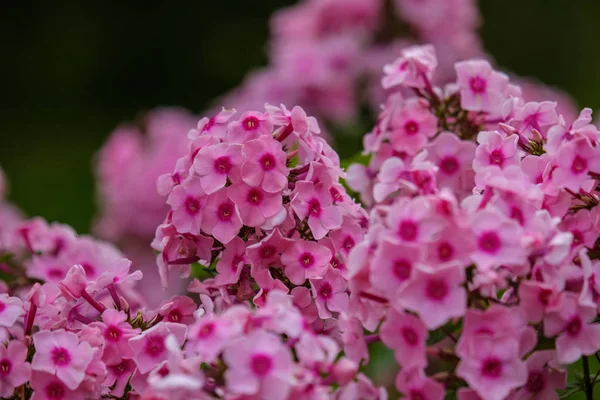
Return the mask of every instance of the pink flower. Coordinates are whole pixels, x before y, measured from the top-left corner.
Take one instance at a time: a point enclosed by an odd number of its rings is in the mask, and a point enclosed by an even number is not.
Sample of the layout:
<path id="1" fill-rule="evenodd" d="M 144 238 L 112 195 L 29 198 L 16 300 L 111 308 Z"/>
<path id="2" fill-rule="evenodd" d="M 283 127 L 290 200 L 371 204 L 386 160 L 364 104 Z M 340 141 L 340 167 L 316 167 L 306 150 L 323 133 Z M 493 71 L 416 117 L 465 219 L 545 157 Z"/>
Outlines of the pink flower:
<path id="1" fill-rule="evenodd" d="M 387 215 L 386 224 L 396 233 L 396 237 L 403 242 L 408 243 L 424 243 L 434 241 L 444 226 L 444 221 L 434 214 L 431 205 L 427 199 L 423 197 L 416 197 L 412 199 L 400 198 L 393 206 Z"/>
<path id="2" fill-rule="evenodd" d="M 519 265 L 525 261 L 525 254 L 521 245 L 522 235 L 523 235 L 521 226 L 515 221 L 506 217 L 498 212 L 485 210 L 477 213 L 472 217 L 470 225 L 473 232 L 476 238 L 476 246 L 475 250 L 470 257 L 476 263 L 478 268 L 485 269 L 493 267 L 497 267 L 504 264 L 514 264 Z"/>
<path id="3" fill-rule="evenodd" d="M 377 248 L 370 264 L 371 270 L 369 276 L 370 281 L 374 288 L 388 298 L 394 298 L 395 293 L 399 286 L 410 278 L 414 269 L 415 263 L 421 259 L 421 252 L 419 247 L 395 243 L 391 238 L 382 238 L 381 242 Z"/>
<path id="4" fill-rule="evenodd" d="M 412 315 L 403 312 L 401 313 L 391 309 L 388 313 L 387 317 L 381 326 L 380 331 L 381 339 L 386 346 L 394 350 L 396 359 L 403 369 L 416 367 L 423 368 L 427 366 L 426 351 L 426 342 L 428 334 L 427 329 L 420 319 Z"/>
<path id="5" fill-rule="evenodd" d="M 106 288 L 112 285 L 122 284 L 126 285 L 142 279 L 143 275 L 141 271 L 137 270 L 130 273 L 132 262 L 124 257 L 113 262 L 110 268 L 105 271 L 94 281 L 89 282 L 88 286 L 88 290 L 93 291 L 98 291 Z"/>
<path id="6" fill-rule="evenodd" d="M 436 176 L 439 187 L 448 187 L 455 190 L 460 193 L 470 192 L 473 186 L 473 177 L 468 173 L 472 171 L 471 164 L 475 154 L 476 146 L 473 142 L 460 140 L 454 133 L 448 132 L 441 132 L 430 144 L 427 148 L 428 154 L 428 159 L 432 161 L 438 168 L 438 172 Z"/>
<path id="7" fill-rule="evenodd" d="M 343 220 L 340 210 L 337 206 L 332 204 L 332 200 L 330 195 L 322 184 L 315 184 L 309 181 L 301 181 L 296 184 L 296 187 L 292 195 L 292 200 L 291 204 L 294 211 L 302 221 L 308 217 L 308 224 L 316 240 L 318 240 L 324 237 L 331 230 L 340 228 Z"/>
<path id="8" fill-rule="evenodd" d="M 273 129 L 273 125 L 268 115 L 257 112 L 246 112 L 241 116 L 239 120 L 235 121 L 229 123 L 226 136 L 231 143 L 244 143 L 250 140 L 255 139 L 263 135 L 270 135 Z"/>
<path id="9" fill-rule="evenodd" d="M 282 254 L 281 260 L 285 267 L 285 272 L 290 281 L 296 285 L 301 285 L 308 279 L 320 278 L 324 275 L 332 255 L 331 251 L 326 247 L 311 241 L 297 240 L 291 247 Z"/>
<path id="10" fill-rule="evenodd" d="M 364 229 L 352 218 L 345 217 L 341 228 L 330 232 L 329 236 L 337 252 L 340 252 L 344 258 L 347 257 L 351 249 L 362 240 Z"/>
<path id="11" fill-rule="evenodd" d="M 227 246 L 223 252 L 221 257 L 217 263 L 216 268 L 218 274 L 216 278 L 216 283 L 219 285 L 233 284 L 238 282 L 241 270 L 246 263 L 245 250 L 246 252 L 246 244 L 240 237 L 235 237 Z"/>
<path id="12" fill-rule="evenodd" d="M 84 400 L 86 397 L 84 391 L 77 389 L 71 389 L 58 377 L 44 372 L 32 371 L 31 385 L 33 389 L 33 394 L 30 400 Z"/>
<path id="13" fill-rule="evenodd" d="M 207 194 L 211 194 L 224 187 L 228 178 L 231 180 L 239 175 L 239 169 L 242 163 L 241 146 L 234 144 L 220 143 L 202 148 L 194 158 L 193 167 L 194 171 L 200 176 L 200 186 Z"/>
<path id="14" fill-rule="evenodd" d="M 136 365 L 132 359 L 122 359 L 113 364 L 107 364 L 107 375 L 103 385 L 106 387 L 115 387 L 109 392 L 116 397 L 122 397 L 132 375 L 136 368 Z"/>
<path id="15" fill-rule="evenodd" d="M 166 337 L 171 334 L 175 337 L 179 346 L 182 346 L 185 341 L 187 328 L 185 325 L 176 323 L 166 322 L 162 322 L 147 330 L 140 335 L 130 338 L 128 342 L 134 354 L 133 358 L 137 366 L 140 373 L 145 374 L 150 371 L 161 362 L 166 360 L 168 356 L 166 345 Z"/>
<path id="16" fill-rule="evenodd" d="M 456 264 L 452 264 L 434 269 L 417 264 L 410 279 L 398 288 L 393 304 L 396 309 L 400 310 L 404 308 L 417 313 L 428 329 L 437 329 L 452 318 L 464 316 L 466 309 L 466 292 L 462 285 L 465 279 L 464 268 Z"/>
<path id="17" fill-rule="evenodd" d="M 188 339 L 185 347 L 186 351 L 199 355 L 207 362 L 213 362 L 217 357 L 232 338 L 238 335 L 240 328 L 229 319 L 221 318 L 217 318 L 213 315 L 208 315 L 200 318 L 194 324 L 190 326 L 188 333 Z"/>
<path id="18" fill-rule="evenodd" d="M 510 400 L 558 400 L 559 396 L 556 389 L 564 390 L 566 386 L 567 373 L 556 368 L 553 364 L 554 351 L 550 350 L 538 351 L 529 356 L 525 362 L 528 372 L 528 377 L 526 383 Z"/>
<path id="19" fill-rule="evenodd" d="M 133 329 L 127 321 L 127 316 L 124 312 L 113 309 L 108 309 L 102 313 L 102 322 L 95 322 L 89 325 L 99 328 L 105 341 L 105 346 L 103 358 L 107 363 L 113 363 L 117 362 L 122 358 L 129 358 L 133 357 L 133 353 L 128 343 L 129 339 L 136 336 L 140 333 L 140 329 Z"/>
<path id="20" fill-rule="evenodd" d="M 87 283 L 86 275 L 85 271 L 81 265 L 74 265 L 69 269 L 65 278 L 60 281 L 58 285 L 64 297 L 68 300 L 77 299 L 81 297 L 85 291 L 88 281 Z"/>
<path id="21" fill-rule="evenodd" d="M 287 398 L 292 381 L 292 361 L 290 352 L 277 336 L 263 331 L 256 331 L 247 336 L 235 341 L 225 349 L 224 358 L 228 368 L 225 374 L 226 386 L 231 392 L 241 395 L 255 395 L 260 398 L 283 399 Z"/>
<path id="22" fill-rule="evenodd" d="M 177 228 L 179 232 L 186 233 L 199 234 L 202 221 L 202 210 L 205 206 L 207 197 L 205 192 L 198 177 L 192 176 L 181 184 L 174 187 L 167 200 L 173 211 L 172 216 L 172 222 Z"/>
<path id="23" fill-rule="evenodd" d="M 540 140 L 544 138 L 534 136 L 533 130 L 536 130 L 542 134 L 544 134 L 543 127 L 551 126 L 558 122 L 558 118 L 556 110 L 557 102 L 545 101 L 540 103 L 536 102 L 528 102 L 514 110 L 509 124 L 514 127 L 526 138 L 532 140 Z"/>
<path id="24" fill-rule="evenodd" d="M 518 342 L 510 339 L 481 338 L 468 344 L 472 348 L 469 352 L 473 357 L 462 358 L 457 367 L 456 374 L 463 379 L 483 398 L 487 400 L 503 400 L 512 390 L 525 384 L 527 380 L 527 370 L 525 365 L 518 356 Z"/>
<path id="25" fill-rule="evenodd" d="M 437 60 L 434 47 L 431 45 L 425 45 L 421 46 L 412 46 L 402 50 L 401 57 L 397 59 L 391 64 L 384 65 L 383 70 L 385 75 L 381 82 L 384 89 L 388 89 L 397 86 L 405 86 L 415 88 L 425 88 L 431 84 L 433 72 L 437 66 Z"/>
<path id="26" fill-rule="evenodd" d="M 239 211 L 236 205 L 228 198 L 226 190 L 221 190 L 209 196 L 206 206 L 203 210 L 203 223 L 202 230 L 208 234 L 212 235 L 223 244 L 229 243 L 238 233 L 243 224 L 239 215 Z"/>
<path id="27" fill-rule="evenodd" d="M 424 148 L 430 138 L 436 134 L 437 130 L 437 119 L 429 110 L 428 104 L 418 100 L 408 100 L 404 106 L 400 110 L 392 115 L 389 128 L 390 130 L 390 141 L 395 151 L 405 152 L 411 155 L 415 155 Z"/>
<path id="28" fill-rule="evenodd" d="M 246 252 L 253 270 L 259 270 L 274 265 L 281 265 L 280 256 L 295 242 L 291 239 L 286 238 L 282 235 L 280 230 L 276 228 L 267 236 L 258 243 L 253 244 L 247 247 Z"/>
<path id="29" fill-rule="evenodd" d="M 158 313 L 163 316 L 165 321 L 175 323 L 180 323 L 185 325 L 189 325 L 195 321 L 194 316 L 194 312 L 197 311 L 197 306 L 194 301 L 190 297 L 182 296 L 175 296 L 168 300 Z"/>
<path id="30" fill-rule="evenodd" d="M 288 180 L 289 170 L 286 165 L 286 154 L 283 150 L 280 142 L 268 136 L 263 136 L 258 139 L 247 141 L 242 148 L 242 153 L 245 160 L 241 168 L 241 178 L 247 184 L 254 187 L 262 187 L 266 192 L 273 193 L 280 192 L 288 186 Z"/>
<path id="31" fill-rule="evenodd" d="M 600 173 L 600 160 L 598 147 L 592 147 L 588 140 L 584 138 L 580 138 L 563 144 L 556 155 L 555 160 L 557 167 L 551 173 L 552 183 L 560 188 L 565 188 L 575 192 L 578 192 L 586 180 L 591 179 L 588 174 L 589 172 Z"/>
<path id="32" fill-rule="evenodd" d="M 496 166 L 502 168 L 512 165 L 518 165 L 519 159 L 517 148 L 518 137 L 514 135 L 506 137 L 499 133 L 494 131 L 481 131 L 476 138 L 479 145 L 476 149 L 473 161 L 473 169 L 478 172 L 485 167 L 490 166 Z"/>
<path id="33" fill-rule="evenodd" d="M 227 188 L 227 193 L 229 197 L 236 205 L 239 211 L 241 219 L 244 225 L 254 227 L 258 227 L 264 224 L 270 218 L 276 215 L 282 211 L 282 198 L 281 193 L 270 193 L 259 187 L 248 186 L 245 182 L 240 181 L 235 183 Z"/>
<path id="34" fill-rule="evenodd" d="M 6 348 L 2 343 L 0 346 L 0 396 L 3 398 L 8 398 L 12 395 L 15 388 L 24 384 L 30 379 L 31 371 L 30 364 L 25 361 L 27 356 L 27 348 L 21 341 L 13 340 L 9 342 Z"/>
<path id="35" fill-rule="evenodd" d="M 310 280 L 311 287 L 320 318 L 327 319 L 332 317 L 331 312 L 343 312 L 347 311 L 348 303 L 348 295 L 346 291 L 346 281 L 341 277 L 341 272 L 330 267 L 321 279 Z"/>
<path id="36" fill-rule="evenodd" d="M 10 328 L 14 326 L 18 318 L 24 314 L 23 303 L 19 298 L 15 297 L 9 297 L 7 293 L 0 293 L 0 327 Z"/>
<path id="37" fill-rule="evenodd" d="M 435 380 L 426 376 L 421 368 L 417 367 L 410 368 L 403 368 L 397 376 L 396 381 L 396 388 L 409 399 L 444 400 L 445 390 L 443 385 Z"/>
<path id="38" fill-rule="evenodd" d="M 209 135 L 216 138 L 224 138 L 226 131 L 228 121 L 232 118 L 236 111 L 235 109 L 229 110 L 222 108 L 221 112 L 210 118 L 206 117 L 198 121 L 197 128 L 191 130 L 188 134 L 188 139 L 194 139 L 202 135 Z"/>
<path id="39" fill-rule="evenodd" d="M 455 67 L 457 75 L 457 82 L 460 89 L 461 99 L 461 107 L 469 111 L 480 111 L 492 113 L 498 112 L 501 108 L 505 100 L 504 92 L 508 85 L 508 77 L 504 74 L 493 70 L 487 61 L 479 60 L 470 60 L 456 63 Z"/>
<path id="40" fill-rule="evenodd" d="M 578 304 L 576 295 L 565 293 L 558 309 L 554 311 L 548 312 L 544 321 L 544 334 L 549 337 L 559 335 L 556 341 L 556 358 L 559 363 L 564 364 L 570 364 L 576 361 L 583 355 L 592 355 L 600 349 L 600 325 L 592 322 L 597 315 L 596 308 L 584 306 Z"/>
<path id="41" fill-rule="evenodd" d="M 61 329 L 52 332 L 48 331 L 42 331 L 37 333 L 33 336 L 36 352 L 32 361 L 31 368 L 36 371 L 46 372 L 50 374 L 54 374 L 71 390 L 76 390 L 84 378 L 86 369 L 92 360 L 94 351 L 88 342 L 79 342 L 77 335 L 71 332 L 67 332 Z"/>

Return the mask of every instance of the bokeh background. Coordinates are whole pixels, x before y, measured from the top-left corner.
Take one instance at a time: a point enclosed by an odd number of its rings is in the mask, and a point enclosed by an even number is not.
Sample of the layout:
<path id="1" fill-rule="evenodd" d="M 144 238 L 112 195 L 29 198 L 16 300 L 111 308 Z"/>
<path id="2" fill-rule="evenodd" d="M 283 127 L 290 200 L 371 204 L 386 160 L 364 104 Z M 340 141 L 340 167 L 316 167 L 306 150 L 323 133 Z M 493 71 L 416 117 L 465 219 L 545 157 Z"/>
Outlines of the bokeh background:
<path id="1" fill-rule="evenodd" d="M 246 72 L 267 62 L 268 17 L 275 9 L 294 3 L 290 0 L 218 1 L 75 2 L 59 1 L 2 2 L 0 16 L 0 78 L 0 163 L 12 182 L 10 198 L 29 215 L 39 215 L 73 225 L 80 232 L 87 232 L 96 210 L 92 164 L 94 155 L 112 130 L 122 121 L 133 120 L 144 111 L 160 105 L 179 105 L 200 114 L 219 95 L 238 85 Z M 485 47 L 501 67 L 520 75 L 532 77 L 569 92 L 580 106 L 600 108 L 600 45 L 600 1 L 578 0 L 514 0 L 492 1 L 480 0 L 483 18 L 482 35 Z"/>

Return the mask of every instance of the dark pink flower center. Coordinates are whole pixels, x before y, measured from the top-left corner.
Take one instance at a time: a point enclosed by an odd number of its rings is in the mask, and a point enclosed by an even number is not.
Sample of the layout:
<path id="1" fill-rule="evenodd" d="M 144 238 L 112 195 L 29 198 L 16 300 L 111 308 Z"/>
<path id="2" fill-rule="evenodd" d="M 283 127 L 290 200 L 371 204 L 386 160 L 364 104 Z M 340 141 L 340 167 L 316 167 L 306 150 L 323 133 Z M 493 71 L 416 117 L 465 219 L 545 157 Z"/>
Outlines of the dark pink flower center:
<path id="1" fill-rule="evenodd" d="M 587 169 L 587 164 L 588 166 L 587 160 L 578 155 L 573 160 L 571 167 L 572 172 L 576 174 L 579 174 L 583 172 Z"/>
<path id="2" fill-rule="evenodd" d="M 459 168 L 459 164 L 458 160 L 454 157 L 450 156 L 447 156 L 440 161 L 440 163 L 439 167 L 442 172 L 448 175 L 451 175 L 455 173 Z"/>
<path id="3" fill-rule="evenodd" d="M 571 232 L 573 236 L 572 243 L 572 247 L 575 247 L 583 243 L 584 239 L 583 233 L 581 231 L 577 230 L 572 230 Z"/>
<path id="4" fill-rule="evenodd" d="M 251 204 L 254 205 L 258 205 L 262 202 L 263 198 L 263 193 L 257 188 L 252 188 L 248 193 L 247 197 L 247 201 Z"/>
<path id="5" fill-rule="evenodd" d="M 51 268 L 47 270 L 48 276 L 48 277 L 53 279 L 60 280 L 64 278 L 66 274 L 64 270 L 57 268 Z"/>
<path id="6" fill-rule="evenodd" d="M 412 221 L 408 221 L 404 220 L 400 224 L 398 233 L 401 238 L 406 241 L 413 241 L 417 238 L 418 228 L 417 224 Z"/>
<path id="7" fill-rule="evenodd" d="M 51 358 L 54 364 L 58 366 L 65 366 L 70 364 L 71 358 L 70 354 L 68 350 L 62 347 L 56 347 L 52 350 L 51 354 Z"/>
<path id="8" fill-rule="evenodd" d="M 251 360 L 251 367 L 254 373 L 259 376 L 263 376 L 267 375 L 272 368 L 272 359 L 268 355 L 262 354 L 255 354 Z"/>
<path id="9" fill-rule="evenodd" d="M 496 232 L 489 231 L 483 233 L 480 237 L 478 243 L 481 250 L 488 253 L 494 254 L 499 250 L 501 246 L 501 242 L 499 237 Z"/>
<path id="10" fill-rule="evenodd" d="M 151 357 L 156 358 L 160 356 L 165 350 L 165 344 L 164 337 L 158 336 L 151 336 L 147 338 L 144 349 L 146 354 L 147 354 Z"/>
<path id="11" fill-rule="evenodd" d="M 409 400 L 427 400 L 426 396 L 425 396 L 421 390 L 416 389 L 412 389 L 409 394 Z"/>
<path id="12" fill-rule="evenodd" d="M 6 307 L 5 303 L 4 303 L 0 301 L 0 313 L 4 311 L 6 308 Z"/>
<path id="13" fill-rule="evenodd" d="M 418 335 L 414 329 L 414 328 L 410 327 L 406 326 L 408 327 L 403 327 L 401 332 L 405 342 L 410 345 L 413 346 L 417 344 L 418 342 Z"/>
<path id="14" fill-rule="evenodd" d="M 341 246 L 347 250 L 349 250 L 353 248 L 355 244 L 355 240 L 351 236 L 347 236 L 344 240 Z"/>
<path id="15" fill-rule="evenodd" d="M 199 213 L 200 209 L 200 203 L 198 199 L 194 197 L 187 197 L 185 203 L 185 208 L 189 215 L 195 215 Z"/>
<path id="16" fill-rule="evenodd" d="M 419 124 L 416 122 L 412 120 L 410 120 L 404 125 L 404 129 L 407 135 L 413 135 L 419 132 Z"/>
<path id="17" fill-rule="evenodd" d="M 5 376 L 9 375 L 12 369 L 12 364 L 10 360 L 6 359 L 2 359 L 0 362 L 0 376 Z"/>
<path id="18" fill-rule="evenodd" d="M 545 378 L 543 373 L 539 371 L 530 371 L 528 379 L 526 386 L 527 391 L 532 393 L 536 393 L 540 392 L 544 389 L 545 385 Z"/>
<path id="19" fill-rule="evenodd" d="M 260 257 L 264 259 L 267 259 L 271 257 L 275 254 L 275 247 L 270 245 L 263 245 L 260 250 L 259 253 Z"/>
<path id="20" fill-rule="evenodd" d="M 402 259 L 398 260 L 396 260 L 393 265 L 393 270 L 394 274 L 398 279 L 402 281 L 407 280 L 410 276 L 412 268 L 412 266 L 410 262 L 406 260 Z"/>
<path id="21" fill-rule="evenodd" d="M 489 358 L 484 361 L 482 365 L 481 374 L 486 377 L 493 378 L 497 378 L 501 376 L 503 368 L 503 364 L 499 359 L 495 358 Z"/>
<path id="22" fill-rule="evenodd" d="M 324 282 L 319 290 L 319 295 L 323 298 L 327 299 L 331 297 L 333 293 L 333 290 L 331 284 L 327 282 Z"/>
<path id="23" fill-rule="evenodd" d="M 553 292 L 549 289 L 541 289 L 539 293 L 538 298 L 541 304 L 545 305 L 545 306 L 549 304 L 550 298 Z"/>
<path id="24" fill-rule="evenodd" d="M 436 301 L 440 301 L 444 299 L 448 294 L 449 289 L 447 284 L 444 280 L 438 279 L 433 278 L 428 281 L 426 288 L 426 293 L 429 298 Z"/>
<path id="25" fill-rule="evenodd" d="M 244 258 L 243 257 L 239 255 L 235 255 L 232 260 L 231 265 L 231 270 L 233 271 L 237 271 L 237 268 L 240 263 L 244 262 Z"/>
<path id="26" fill-rule="evenodd" d="M 223 203 L 218 207 L 217 214 L 219 219 L 224 222 L 227 222 L 231 220 L 234 213 L 234 205 L 228 202 L 227 203 Z"/>
<path id="27" fill-rule="evenodd" d="M 447 242 L 443 242 L 438 245 L 438 256 L 439 260 L 444 262 L 449 260 L 453 257 L 454 253 L 454 250 L 452 245 L 451 245 Z"/>
<path id="28" fill-rule="evenodd" d="M 486 91 L 487 85 L 487 81 L 479 76 L 475 76 L 470 79 L 469 84 L 470 87 L 472 92 L 476 94 L 482 94 Z"/>
<path id="29" fill-rule="evenodd" d="M 229 173 L 232 168 L 232 165 L 231 160 L 229 156 L 222 156 L 214 160 L 214 167 L 215 171 L 219 174 L 225 174 Z"/>
<path id="30" fill-rule="evenodd" d="M 314 198 L 308 201 L 308 212 L 310 216 L 319 217 L 321 213 L 322 210 L 321 205 L 319 200 L 315 198 Z"/>
<path id="31" fill-rule="evenodd" d="M 61 400 L 65 398 L 65 388 L 63 384 L 59 382 L 55 381 L 53 381 L 46 386 L 45 390 L 47 398 L 54 400 Z"/>
<path id="32" fill-rule="evenodd" d="M 583 327 L 583 324 L 581 318 L 577 315 L 571 318 L 568 323 L 566 329 L 566 331 L 569 336 L 575 337 L 579 335 Z"/>
<path id="33" fill-rule="evenodd" d="M 268 171 L 274 169 L 276 166 L 276 162 L 275 158 L 272 154 L 268 153 L 264 154 L 263 154 L 259 160 L 259 164 L 260 164 L 263 170 Z"/>
<path id="34" fill-rule="evenodd" d="M 81 265 L 84 270 L 86 277 L 90 278 L 95 276 L 95 269 L 91 264 L 87 263 L 81 263 Z"/>
<path id="35" fill-rule="evenodd" d="M 331 187 L 329 191 L 330 191 L 331 196 L 334 203 L 343 201 L 343 198 L 341 194 L 335 187 Z"/>
<path id="36" fill-rule="evenodd" d="M 512 207 L 510 215 L 510 217 L 518 222 L 522 225 L 524 224 L 524 216 L 522 210 L 517 207 Z"/>
<path id="37" fill-rule="evenodd" d="M 258 118 L 257 118 L 253 116 L 250 116 L 245 118 L 242 122 L 243 127 L 247 130 L 254 130 L 258 127 L 260 122 L 259 122 Z"/>
<path id="38" fill-rule="evenodd" d="M 491 152 L 489 156 L 489 160 L 490 164 L 497 165 L 501 167 L 503 167 L 502 166 L 504 162 L 504 156 L 501 150 L 500 149 L 496 149 Z"/>
<path id="39" fill-rule="evenodd" d="M 115 342 L 119 341 L 120 337 L 121 337 L 122 333 L 121 329 L 117 326 L 111 325 L 112 326 L 108 326 L 105 332 L 105 338 L 109 341 Z"/>
<path id="40" fill-rule="evenodd" d="M 314 256 L 310 253 L 303 253 L 299 258 L 300 264 L 305 268 L 309 268 L 314 265 L 315 260 Z"/>
<path id="41" fill-rule="evenodd" d="M 199 329 L 198 334 L 196 335 L 198 339 L 204 339 L 210 336 L 211 336 L 215 329 L 215 327 L 214 323 L 210 322 L 209 322 Z"/>
<path id="42" fill-rule="evenodd" d="M 170 311 L 167 317 L 167 319 L 168 321 L 177 323 L 180 322 L 183 318 L 183 316 L 179 309 L 174 309 Z"/>
<path id="43" fill-rule="evenodd" d="M 208 121 L 203 127 L 201 131 L 202 132 L 206 132 L 210 130 L 215 124 L 215 118 L 213 117 L 208 120 Z"/>

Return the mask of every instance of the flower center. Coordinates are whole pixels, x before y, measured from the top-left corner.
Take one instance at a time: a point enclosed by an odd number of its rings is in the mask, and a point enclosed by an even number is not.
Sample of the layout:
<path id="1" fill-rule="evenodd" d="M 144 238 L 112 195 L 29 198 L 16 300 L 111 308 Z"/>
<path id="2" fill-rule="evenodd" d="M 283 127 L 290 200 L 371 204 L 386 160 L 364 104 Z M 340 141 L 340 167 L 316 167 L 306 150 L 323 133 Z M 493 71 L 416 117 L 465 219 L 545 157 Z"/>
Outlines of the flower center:
<path id="1" fill-rule="evenodd" d="M 66 349 L 62 347 L 55 347 L 52 351 L 51 356 L 53 363 L 58 366 L 64 366 L 69 365 L 70 361 L 71 361 L 71 357 L 67 349 Z"/>
<path id="2" fill-rule="evenodd" d="M 259 252 L 260 257 L 264 259 L 267 259 L 271 257 L 275 254 L 275 249 L 273 246 L 269 245 L 263 245 Z"/>
<path id="3" fill-rule="evenodd" d="M 418 336 L 415 330 L 411 327 L 404 327 L 401 332 L 405 342 L 412 346 L 416 345 L 418 341 Z"/>
<path id="4" fill-rule="evenodd" d="M 272 361 L 270 357 L 266 355 L 262 354 L 257 354 L 252 357 L 251 362 L 251 367 L 254 373 L 259 376 L 264 376 L 268 374 L 272 367 Z"/>
<path id="5" fill-rule="evenodd" d="M 64 385 L 59 382 L 54 381 L 48 384 L 45 389 L 47 397 L 48 398 L 54 400 L 60 400 L 65 398 L 65 390 Z"/>
<path id="6" fill-rule="evenodd" d="M 331 297 L 332 293 L 333 295 L 333 290 L 331 285 L 327 282 L 321 286 L 321 287 L 319 291 L 320 296 L 326 299 Z"/>
<path id="7" fill-rule="evenodd" d="M 341 194 L 335 187 L 331 187 L 329 191 L 330 191 L 331 196 L 334 203 L 343 201 L 342 195 Z"/>
<path id="8" fill-rule="evenodd" d="M 197 338 L 202 339 L 204 339 L 210 336 L 211 336 L 214 331 L 215 327 L 214 323 L 208 323 L 198 330 Z"/>
<path id="9" fill-rule="evenodd" d="M 587 169 L 587 160 L 578 155 L 574 159 L 572 163 L 571 169 L 575 174 L 579 174 L 583 172 Z"/>
<path id="10" fill-rule="evenodd" d="M 347 236 L 343 242 L 342 247 L 348 250 L 352 249 L 353 248 L 355 244 L 355 240 L 350 236 Z"/>
<path id="11" fill-rule="evenodd" d="M 496 149 L 491 152 L 489 156 L 489 160 L 490 164 L 497 165 L 501 167 L 503 164 L 504 160 L 504 156 L 501 150 L 500 149 Z"/>
<path id="12" fill-rule="evenodd" d="M 174 309 L 170 311 L 167 318 L 169 322 L 176 322 L 176 323 L 181 321 L 183 317 L 182 313 L 177 309 Z"/>
<path id="13" fill-rule="evenodd" d="M 459 168 L 459 164 L 456 158 L 449 156 L 445 157 L 441 161 L 439 166 L 441 171 L 447 175 L 451 175 L 455 173 Z"/>
<path id="14" fill-rule="evenodd" d="M 545 379 L 543 373 L 539 371 L 530 371 L 526 387 L 527 390 L 532 393 L 536 393 L 540 392 L 544 389 L 545 385 Z"/>
<path id="15" fill-rule="evenodd" d="M 491 232 L 485 232 L 480 236 L 479 241 L 479 248 L 485 252 L 493 254 L 499 250 L 501 246 L 501 242 L 499 237 L 497 233 L 489 231 Z"/>
<path id="16" fill-rule="evenodd" d="M 410 276 L 412 268 L 412 266 L 410 262 L 406 260 L 402 259 L 400 260 L 396 260 L 393 265 L 393 271 L 395 276 L 401 281 L 407 280 Z"/>
<path id="17" fill-rule="evenodd" d="M 255 117 L 252 116 L 244 118 L 243 123 L 242 123 L 246 130 L 254 130 L 258 127 L 259 123 L 259 120 Z"/>
<path id="18" fill-rule="evenodd" d="M 234 208 L 232 204 L 230 203 L 222 203 L 218 208 L 217 213 L 220 220 L 226 222 L 230 221 L 234 212 Z"/>
<path id="19" fill-rule="evenodd" d="M 215 171 L 219 174 L 225 174 L 229 173 L 232 167 L 232 164 L 229 156 L 223 156 L 218 158 L 214 161 L 214 167 Z"/>
<path id="20" fill-rule="evenodd" d="M 0 362 L 0 376 L 5 376 L 9 375 L 12 369 L 12 364 L 10 360 L 6 359 L 2 359 Z"/>
<path id="21" fill-rule="evenodd" d="M 576 315 L 576 316 L 572 317 L 568 323 L 566 329 L 566 331 L 568 335 L 573 337 L 578 336 L 581 331 L 583 326 L 582 321 L 580 317 Z"/>
<path id="22" fill-rule="evenodd" d="M 200 203 L 197 198 L 192 197 L 188 197 L 185 202 L 185 207 L 187 212 L 191 215 L 197 215 L 200 210 Z"/>
<path id="23" fill-rule="evenodd" d="M 105 338 L 110 341 L 115 342 L 119 341 L 119 337 L 120 338 L 122 333 L 120 329 L 118 327 L 114 326 L 110 326 L 106 329 L 105 334 Z"/>
<path id="24" fill-rule="evenodd" d="M 407 135 L 413 135 L 419 132 L 419 127 L 418 123 L 412 120 L 410 121 L 408 121 L 404 126 L 405 131 Z"/>
<path id="25" fill-rule="evenodd" d="M 483 94 L 486 90 L 487 86 L 487 82 L 482 78 L 478 76 L 476 76 L 471 78 L 469 84 L 472 92 L 476 94 Z"/>
<path id="26" fill-rule="evenodd" d="M 300 264 L 305 268 L 309 268 L 314 264 L 315 260 L 313 255 L 309 253 L 303 253 L 300 257 Z"/>
<path id="27" fill-rule="evenodd" d="M 160 336 L 151 336 L 146 340 L 145 349 L 145 353 L 154 358 L 158 357 L 165 351 L 165 347 L 164 338 Z"/>
<path id="28" fill-rule="evenodd" d="M 319 200 L 315 198 L 314 198 L 308 201 L 308 208 L 309 214 L 310 216 L 319 217 L 321 213 L 321 205 Z"/>
<path id="29" fill-rule="evenodd" d="M 484 376 L 491 378 L 498 378 L 502 373 L 503 366 L 501 361 L 495 358 L 489 358 L 483 362 L 481 373 Z"/>
<path id="30" fill-rule="evenodd" d="M 448 292 L 448 287 L 447 283 L 443 280 L 439 279 L 430 279 L 427 284 L 426 291 L 429 298 L 436 301 L 441 301 L 447 296 Z"/>
<path id="31" fill-rule="evenodd" d="M 438 257 L 440 261 L 447 261 L 451 259 L 454 253 L 454 250 L 452 246 L 447 242 L 443 242 L 439 244 L 438 249 Z"/>
<path id="32" fill-rule="evenodd" d="M 403 221 L 400 223 L 399 230 L 399 234 L 402 239 L 406 241 L 413 241 L 416 239 L 418 230 L 418 226 L 412 221 Z"/>
<path id="33" fill-rule="evenodd" d="M 410 395 L 409 399 L 412 400 L 427 400 L 427 399 L 421 390 L 414 389 L 412 390 L 411 390 L 409 395 Z"/>
<path id="34" fill-rule="evenodd" d="M 260 159 L 259 158 L 259 163 L 263 169 L 263 170 L 268 171 L 274 169 L 276 165 L 276 161 L 274 156 L 269 153 L 265 153 L 267 154 L 262 155 Z"/>
<path id="35" fill-rule="evenodd" d="M 524 216 L 522 210 L 517 207 L 512 207 L 510 217 L 511 218 L 517 221 L 521 225 L 525 224 L 524 223 Z"/>
<path id="36" fill-rule="evenodd" d="M 247 200 L 250 204 L 257 205 L 261 203 L 262 201 L 263 196 L 261 191 L 260 190 L 256 188 L 252 188 L 248 193 Z"/>
<path id="37" fill-rule="evenodd" d="M 0 301 L 0 313 L 4 311 L 6 308 L 6 307 L 5 303 L 4 303 Z"/>

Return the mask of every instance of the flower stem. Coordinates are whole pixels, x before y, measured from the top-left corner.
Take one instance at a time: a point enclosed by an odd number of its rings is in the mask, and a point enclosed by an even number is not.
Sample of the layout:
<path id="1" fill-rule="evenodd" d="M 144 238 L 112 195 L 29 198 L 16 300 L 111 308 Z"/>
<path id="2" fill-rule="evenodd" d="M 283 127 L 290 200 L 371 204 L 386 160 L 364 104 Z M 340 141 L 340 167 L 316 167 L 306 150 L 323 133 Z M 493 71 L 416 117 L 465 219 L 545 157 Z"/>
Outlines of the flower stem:
<path id="1" fill-rule="evenodd" d="M 587 356 L 583 356 L 582 359 L 583 370 L 584 380 L 584 385 L 586 397 L 587 400 L 593 400 L 593 387 L 591 383 L 590 376 L 589 364 Z"/>

